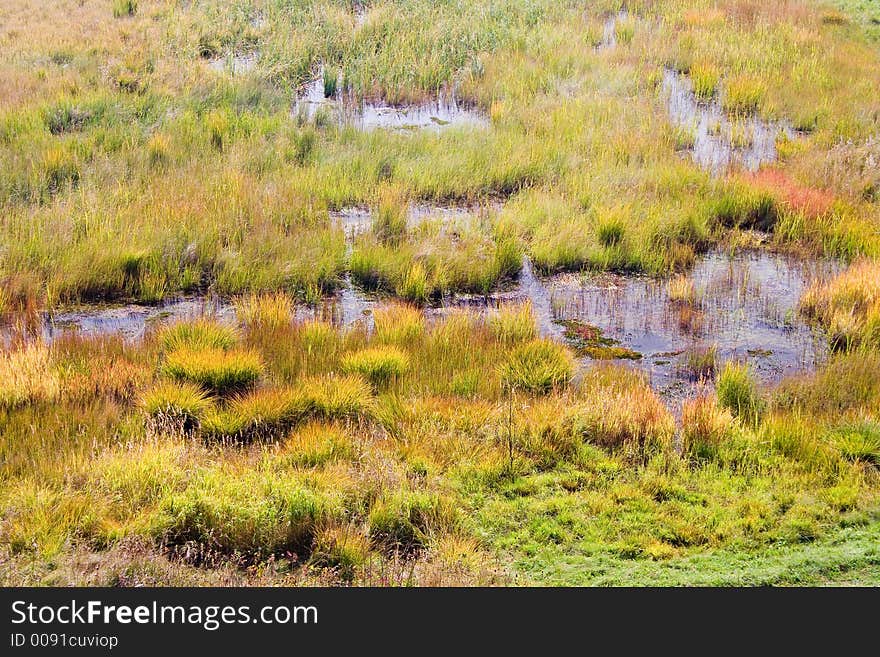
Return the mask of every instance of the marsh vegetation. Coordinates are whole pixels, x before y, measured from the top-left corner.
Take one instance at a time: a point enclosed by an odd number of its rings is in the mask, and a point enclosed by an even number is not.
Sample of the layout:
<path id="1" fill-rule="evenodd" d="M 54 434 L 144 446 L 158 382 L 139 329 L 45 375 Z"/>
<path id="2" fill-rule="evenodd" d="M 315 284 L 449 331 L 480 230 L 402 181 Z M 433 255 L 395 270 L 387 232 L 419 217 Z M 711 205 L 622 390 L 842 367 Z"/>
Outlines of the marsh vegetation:
<path id="1" fill-rule="evenodd" d="M 645 0 L 626 2 L 351 0 L 141 0 L 137 2 L 8 0 L 0 9 L 0 577 L 3 583 L 354 583 L 358 584 L 731 583 L 731 568 L 748 584 L 835 581 L 848 568 L 863 582 L 876 582 L 880 448 L 880 51 L 869 10 L 856 3 Z"/>

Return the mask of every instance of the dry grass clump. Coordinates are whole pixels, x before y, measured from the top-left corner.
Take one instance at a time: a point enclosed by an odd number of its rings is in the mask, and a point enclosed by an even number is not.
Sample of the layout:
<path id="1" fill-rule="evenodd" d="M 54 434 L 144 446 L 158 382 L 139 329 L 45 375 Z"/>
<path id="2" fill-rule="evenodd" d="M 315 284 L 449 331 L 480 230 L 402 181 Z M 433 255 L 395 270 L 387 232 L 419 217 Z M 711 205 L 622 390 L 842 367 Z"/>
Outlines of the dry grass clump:
<path id="1" fill-rule="evenodd" d="M 729 437 L 734 427 L 733 417 L 728 409 L 720 406 L 716 395 L 704 394 L 685 401 L 682 408 L 682 453 L 700 459 L 711 459 Z"/>
<path id="2" fill-rule="evenodd" d="M 713 377 L 717 368 L 717 345 L 714 344 L 710 345 L 696 345 L 688 348 L 684 356 L 684 360 L 682 364 L 685 372 L 694 379 L 705 379 Z"/>
<path id="3" fill-rule="evenodd" d="M 376 308 L 373 312 L 374 326 L 376 338 L 381 342 L 404 345 L 409 344 L 417 340 L 423 335 L 425 328 L 425 320 L 421 309 L 407 304 L 390 304 Z"/>
<path id="4" fill-rule="evenodd" d="M 323 376 L 304 380 L 299 384 L 303 393 L 309 400 L 316 417 L 330 420 L 334 419 L 347 420 L 371 417 L 375 404 L 375 396 L 370 383 L 360 376 L 352 375 L 344 376 Z"/>
<path id="5" fill-rule="evenodd" d="M 880 346 L 880 264 L 870 260 L 860 260 L 830 281 L 816 283 L 806 290 L 800 301 L 801 311 L 808 317 L 819 323 L 829 331 L 832 344 L 835 348 L 845 349 L 861 345 L 870 346 Z"/>
<path id="6" fill-rule="evenodd" d="M 304 467 L 309 468 L 322 467 L 328 464 L 353 459 L 357 453 L 356 445 L 351 436 L 340 424 L 328 424 L 323 421 L 315 421 L 304 424 L 288 435 L 281 449 L 272 458 L 273 467 Z"/>
<path id="7" fill-rule="evenodd" d="M 166 546 L 181 549 L 181 554 L 187 554 L 185 547 L 194 543 L 198 549 L 192 553 L 195 559 L 210 557 L 211 551 L 226 554 L 236 553 L 251 559 L 289 552 L 307 556 L 312 548 L 317 528 L 324 522 L 341 514 L 334 501 L 307 487 L 295 476 L 281 472 L 250 470 L 239 471 L 223 466 L 201 470 L 182 492 L 169 496 L 163 503 L 154 531 Z"/>
<path id="8" fill-rule="evenodd" d="M 682 274 L 680 274 L 669 280 L 667 287 L 668 296 L 670 301 L 677 304 L 686 305 L 694 305 L 697 299 L 695 284 L 691 278 Z"/>
<path id="9" fill-rule="evenodd" d="M 638 377 L 625 376 L 616 368 L 596 368 L 584 381 L 579 396 L 581 400 L 571 412 L 570 420 L 578 433 L 586 440 L 603 447 L 623 450 L 626 455 L 639 459 L 670 448 L 675 431 L 675 422 L 673 416 L 649 385 Z"/>
<path id="10" fill-rule="evenodd" d="M 531 340 L 537 336 L 537 328 L 531 302 L 527 302 L 519 305 L 504 305 L 495 313 L 491 315 L 488 323 L 491 334 L 499 342 L 510 345 Z"/>
<path id="11" fill-rule="evenodd" d="M 343 582 L 351 582 L 357 573 L 365 564 L 369 557 L 371 548 L 369 540 L 355 527 L 347 525 L 338 526 L 332 525 L 318 530 L 309 563 L 313 566 L 324 569 L 331 569 Z"/>
<path id="12" fill-rule="evenodd" d="M 375 235 L 381 242 L 393 244 L 397 243 L 405 236 L 407 228 L 408 200 L 406 193 L 401 188 L 384 184 L 378 191 L 375 205 L 373 209 L 373 221 L 372 228 Z"/>
<path id="13" fill-rule="evenodd" d="M 378 502 L 371 511 L 369 517 L 369 536 L 374 545 L 390 553 L 411 553 L 419 551 L 428 545 L 433 536 L 452 531 L 459 525 L 458 511 L 453 501 L 438 494 L 403 491 Z"/>
<path id="14" fill-rule="evenodd" d="M 749 75 L 741 74 L 726 79 L 723 86 L 722 107 L 727 111 L 734 114 L 743 115 L 755 113 L 761 109 L 767 94 L 766 86 L 761 80 Z"/>
<path id="15" fill-rule="evenodd" d="M 201 430 L 203 437 L 209 440 L 225 442 L 244 442 L 277 438 L 293 425 L 309 415 L 313 408 L 312 402 L 306 394 L 299 390 L 281 388 L 257 390 L 247 394 L 234 397 L 223 408 L 212 408 L 201 417 Z"/>
<path id="16" fill-rule="evenodd" d="M 60 379 L 53 365 L 49 348 L 40 343 L 33 343 L 13 351 L 0 352 L 0 408 L 13 408 L 28 404 L 54 401 L 61 391 Z"/>
<path id="17" fill-rule="evenodd" d="M 294 304 L 289 296 L 281 292 L 274 293 L 252 294 L 237 298 L 235 302 L 236 313 L 239 320 L 249 327 L 275 331 L 289 326 L 293 318 Z"/>
<path id="18" fill-rule="evenodd" d="M 718 88 L 721 77 L 720 72 L 718 68 L 709 63 L 694 63 L 690 69 L 690 76 L 693 83 L 694 94 L 700 99 L 706 101 L 711 100 Z"/>
<path id="19" fill-rule="evenodd" d="M 201 349 L 230 350 L 237 343 L 237 334 L 232 327 L 225 326 L 207 318 L 200 318 L 195 320 L 179 322 L 162 328 L 158 334 L 159 343 L 166 352 L 172 352 L 182 348 Z"/>
<path id="20" fill-rule="evenodd" d="M 200 417 L 201 435 L 208 440 L 223 442 L 249 442 L 257 440 L 276 440 L 292 428 L 312 419 L 327 421 L 365 419 L 370 417 L 376 402 L 369 382 L 358 376 L 306 378 L 293 387 L 269 388 L 258 389 L 246 394 L 234 396 L 223 405 L 209 408 Z"/>

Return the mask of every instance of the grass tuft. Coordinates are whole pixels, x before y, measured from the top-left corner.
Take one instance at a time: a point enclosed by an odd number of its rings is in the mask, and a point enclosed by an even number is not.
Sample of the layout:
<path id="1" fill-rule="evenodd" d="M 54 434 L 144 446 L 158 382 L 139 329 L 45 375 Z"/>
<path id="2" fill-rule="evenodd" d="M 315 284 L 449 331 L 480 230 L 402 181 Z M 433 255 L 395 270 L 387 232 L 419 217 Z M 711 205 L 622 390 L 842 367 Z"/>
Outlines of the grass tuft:
<path id="1" fill-rule="evenodd" d="M 730 410 L 734 416 L 751 425 L 756 425 L 763 413 L 765 405 L 749 367 L 747 363 L 731 362 L 727 362 L 716 383 L 719 405 Z"/>
<path id="2" fill-rule="evenodd" d="M 289 326 L 293 318 L 294 304 L 289 296 L 281 292 L 253 294 L 237 298 L 235 302 L 237 318 L 250 328 L 258 328 L 272 331 L 276 331 Z"/>
<path id="3" fill-rule="evenodd" d="M 422 311 L 418 308 L 404 304 L 391 304 L 376 308 L 373 313 L 375 333 L 377 340 L 384 343 L 403 345 L 409 345 L 421 338 L 425 330 L 425 320 Z"/>
<path id="4" fill-rule="evenodd" d="M 343 370 L 348 373 L 361 375 L 375 386 L 381 387 L 400 380 L 410 369 L 410 359 L 408 355 L 398 348 L 391 345 L 385 345 L 365 349 L 345 356 L 343 360 Z"/>
<path id="5" fill-rule="evenodd" d="M 369 535 L 373 543 L 387 552 L 409 554 L 425 548 L 434 536 L 454 530 L 458 523 L 458 516 L 454 504 L 448 499 L 436 494 L 403 492 L 378 502 L 371 511 L 369 517 Z"/>
<path id="6" fill-rule="evenodd" d="M 575 361 L 570 351 L 565 347 L 551 340 L 539 339 L 518 346 L 511 352 L 507 361 L 501 368 L 502 385 L 509 390 L 518 390 L 538 394 L 544 394 L 563 388 L 568 385 L 574 375 Z"/>
<path id="7" fill-rule="evenodd" d="M 254 386 L 265 370 L 261 357 L 255 351 L 238 349 L 226 350 L 214 348 L 195 349 L 188 347 L 181 347 L 167 355 L 160 369 L 162 374 L 178 382 L 196 384 L 209 391 L 222 395 L 241 391 Z"/>
<path id="8" fill-rule="evenodd" d="M 162 382 L 144 393 L 141 400 L 142 407 L 154 429 L 164 433 L 191 433 L 199 428 L 200 420 L 206 411 L 212 407 L 212 400 L 200 387 L 187 383 Z"/>
<path id="9" fill-rule="evenodd" d="M 717 454 L 719 449 L 730 436 L 733 429 L 733 417 L 728 409 L 719 406 L 716 395 L 701 395 L 685 401 L 682 408 L 682 452 L 696 459 L 713 459 Z"/>
<path id="10" fill-rule="evenodd" d="M 191 321 L 181 322 L 162 328 L 158 334 L 159 342 L 165 352 L 171 352 L 184 348 L 193 350 L 204 349 L 229 350 L 233 348 L 238 340 L 234 329 L 207 319 L 198 319 Z"/>
<path id="11" fill-rule="evenodd" d="M 532 307 L 531 302 L 517 305 L 505 305 L 499 308 L 497 312 L 491 315 L 489 321 L 489 328 L 494 339 L 503 344 L 510 345 L 533 340 L 537 335 L 537 326 Z"/>

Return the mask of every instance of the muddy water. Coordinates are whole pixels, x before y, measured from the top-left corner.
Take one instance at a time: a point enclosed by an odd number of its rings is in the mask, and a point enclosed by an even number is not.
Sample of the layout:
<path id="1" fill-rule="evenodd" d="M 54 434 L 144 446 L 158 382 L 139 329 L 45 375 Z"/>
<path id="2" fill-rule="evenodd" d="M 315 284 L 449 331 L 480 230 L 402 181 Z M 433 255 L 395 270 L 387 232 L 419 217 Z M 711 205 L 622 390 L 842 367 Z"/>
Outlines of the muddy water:
<path id="1" fill-rule="evenodd" d="M 673 125 L 691 135 L 694 143 L 689 153 L 696 164 L 716 174 L 720 174 L 734 166 L 755 172 L 761 165 L 774 162 L 777 158 L 776 141 L 781 135 L 792 139 L 797 135 L 787 123 L 765 121 L 756 116 L 732 118 L 725 113 L 718 100 L 704 102 L 697 99 L 693 91 L 693 84 L 687 77 L 669 69 L 664 69 L 663 85 L 668 113 Z"/>
<path id="2" fill-rule="evenodd" d="M 364 101 L 339 93 L 326 98 L 322 70 L 318 76 L 306 85 L 293 104 L 292 111 L 293 116 L 312 121 L 321 112 L 327 119 L 340 125 L 350 125 L 360 130 L 386 129 L 396 131 L 432 130 L 437 132 L 450 127 L 468 127 L 482 129 L 490 128 L 490 121 L 485 115 L 461 103 L 453 93 L 440 92 L 435 99 L 424 103 L 399 106 L 389 104 L 382 101 Z"/>
<path id="3" fill-rule="evenodd" d="M 689 395 L 699 383 L 687 366 L 688 352 L 716 347 L 718 365 L 729 360 L 747 360 L 762 383 L 778 382 L 785 375 L 814 369 L 827 356 L 827 340 L 799 317 L 796 306 L 803 291 L 813 280 L 829 278 L 841 268 L 836 262 L 808 262 L 768 252 L 743 252 L 732 255 L 717 250 L 699 261 L 689 276 L 694 284 L 697 300 L 691 305 L 670 300 L 667 280 L 610 274 L 567 275 L 557 276 L 545 281 L 555 320 L 577 320 L 597 327 L 608 337 L 641 354 L 641 359 L 624 362 L 647 373 L 655 389 L 672 398 Z"/>

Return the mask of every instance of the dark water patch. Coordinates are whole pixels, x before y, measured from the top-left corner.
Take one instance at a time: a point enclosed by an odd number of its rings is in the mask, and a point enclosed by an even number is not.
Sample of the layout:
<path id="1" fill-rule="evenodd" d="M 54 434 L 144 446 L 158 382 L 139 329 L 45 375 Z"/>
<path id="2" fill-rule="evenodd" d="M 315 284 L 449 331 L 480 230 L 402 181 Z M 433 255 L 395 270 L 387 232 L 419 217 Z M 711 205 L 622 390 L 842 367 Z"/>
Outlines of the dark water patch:
<path id="1" fill-rule="evenodd" d="M 666 95 L 667 110 L 671 121 L 675 127 L 685 132 L 692 142 L 688 149 L 694 162 L 715 174 L 721 174 L 734 166 L 755 172 L 762 165 L 775 162 L 777 158 L 776 140 L 782 136 L 793 140 L 797 135 L 788 123 L 765 121 L 755 115 L 732 117 L 725 112 L 717 99 L 702 101 L 695 96 L 692 81 L 686 76 L 670 69 L 663 69 L 663 90 Z"/>

